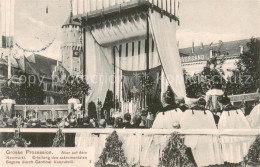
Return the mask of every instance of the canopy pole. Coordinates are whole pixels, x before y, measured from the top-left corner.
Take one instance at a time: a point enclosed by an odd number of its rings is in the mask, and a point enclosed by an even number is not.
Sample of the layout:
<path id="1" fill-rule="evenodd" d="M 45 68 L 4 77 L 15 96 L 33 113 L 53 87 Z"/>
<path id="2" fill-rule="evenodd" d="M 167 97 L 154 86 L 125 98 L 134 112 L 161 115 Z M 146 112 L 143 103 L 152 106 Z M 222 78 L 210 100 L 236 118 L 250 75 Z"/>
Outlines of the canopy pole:
<path id="1" fill-rule="evenodd" d="M 114 79 L 113 77 L 114 81 L 113 86 L 114 95 L 114 99 L 115 109 L 116 107 L 116 84 L 115 86 L 116 78 L 116 62 L 115 51 L 115 47 L 114 45 L 112 50 L 113 54 L 112 52 L 113 57 L 114 71 L 114 77 L 113 75 Z"/>
<path id="2" fill-rule="evenodd" d="M 147 15 L 147 19 L 146 34 L 146 40 L 145 45 L 146 59 L 146 72 L 148 75 L 149 71 L 149 20 Z"/>
<path id="3" fill-rule="evenodd" d="M 82 61 L 83 67 L 82 69 L 83 73 L 83 77 L 85 80 L 86 76 L 86 49 L 85 51 L 86 45 L 86 31 L 84 27 L 82 28 L 83 32 L 83 49 L 82 47 L 83 53 L 82 59 L 83 63 Z M 84 95 L 82 101 L 83 109 L 83 115 L 87 114 L 86 113 L 86 99 L 85 101 L 86 97 Z"/>
<path id="4" fill-rule="evenodd" d="M 120 101 L 119 99 L 120 103 L 121 101 L 122 96 L 121 98 L 121 91 L 123 91 L 121 88 L 122 79 L 121 76 L 121 70 L 122 72 L 121 67 L 121 58 L 122 54 L 121 56 L 122 49 L 122 45 L 119 45 L 119 97 Z M 124 101 L 124 99 L 122 99 L 122 101 L 123 103 Z"/>
<path id="5" fill-rule="evenodd" d="M 148 17 L 149 13 L 147 13 L 147 17 L 146 22 L 147 26 L 146 24 L 146 40 L 145 44 L 146 60 L 146 73 L 148 76 L 149 72 L 149 21 Z M 145 109 L 146 106 L 146 102 L 147 104 L 146 99 L 147 101 L 146 95 L 146 91 L 144 87 L 144 103 L 143 105 Z"/>

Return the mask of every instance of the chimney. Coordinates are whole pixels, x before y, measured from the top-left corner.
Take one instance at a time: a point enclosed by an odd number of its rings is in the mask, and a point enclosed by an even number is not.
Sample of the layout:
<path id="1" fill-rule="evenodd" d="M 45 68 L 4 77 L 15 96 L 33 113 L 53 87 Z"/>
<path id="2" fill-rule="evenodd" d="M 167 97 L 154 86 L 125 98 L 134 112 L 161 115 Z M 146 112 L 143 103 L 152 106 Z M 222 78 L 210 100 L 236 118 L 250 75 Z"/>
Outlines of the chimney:
<path id="1" fill-rule="evenodd" d="M 203 47 L 203 42 L 201 42 L 201 49 L 203 49 L 204 45 Z"/>
<path id="2" fill-rule="evenodd" d="M 244 48 L 242 45 L 239 46 L 240 50 L 240 54 L 243 54 Z"/>
<path id="3" fill-rule="evenodd" d="M 210 50 L 210 58 L 214 57 L 213 56 L 213 52 L 214 51 Z"/>
<path id="4" fill-rule="evenodd" d="M 192 53 L 194 53 L 194 42 L 192 42 Z"/>

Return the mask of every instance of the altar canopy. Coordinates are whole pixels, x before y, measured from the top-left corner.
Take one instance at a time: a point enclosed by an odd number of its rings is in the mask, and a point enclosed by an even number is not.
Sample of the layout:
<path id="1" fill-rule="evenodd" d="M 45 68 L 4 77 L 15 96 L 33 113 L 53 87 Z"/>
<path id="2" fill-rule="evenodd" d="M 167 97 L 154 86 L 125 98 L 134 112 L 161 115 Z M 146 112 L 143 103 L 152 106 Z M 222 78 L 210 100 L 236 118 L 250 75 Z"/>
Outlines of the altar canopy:
<path id="1" fill-rule="evenodd" d="M 107 89 L 113 90 L 117 98 L 122 102 L 125 97 L 125 92 L 132 88 L 129 79 L 134 76 L 133 72 L 145 71 L 147 73 L 154 68 L 161 67 L 161 72 L 155 72 L 161 76 L 155 85 L 161 80 L 159 91 L 164 92 L 169 84 L 177 96 L 186 97 L 185 87 L 182 68 L 176 40 L 176 26 L 178 21 L 177 17 L 178 0 L 172 0 L 148 1 L 142 0 L 110 1 L 74 0 L 73 13 L 76 17 L 87 18 L 84 25 L 88 31 L 85 36 L 86 40 L 86 75 L 106 76 L 107 75 L 111 76 L 110 81 L 108 85 L 102 82 L 95 82 L 91 84 L 91 93 L 86 102 L 93 101 L 97 101 L 98 97 L 103 103 Z M 105 17 L 96 18 L 100 12 Z M 126 78 L 126 72 L 131 73 L 132 71 L 132 76 L 128 75 Z M 111 86 L 114 84 L 114 90 Z M 161 8 L 164 12 L 162 14 Z M 87 13 L 86 17 L 83 16 Z M 150 6 L 152 3 L 154 6 Z M 150 72 L 149 74 L 154 75 Z"/>
<path id="2" fill-rule="evenodd" d="M 121 5 L 131 5 L 135 3 L 144 3 L 148 2 L 158 7 L 163 10 L 170 12 L 170 10 L 172 14 L 178 15 L 179 1 L 177 0 L 72 0 L 73 2 L 73 14 L 76 15 L 81 15 L 85 13 L 88 13 L 98 11 L 109 8 L 113 7 L 117 7 Z"/>

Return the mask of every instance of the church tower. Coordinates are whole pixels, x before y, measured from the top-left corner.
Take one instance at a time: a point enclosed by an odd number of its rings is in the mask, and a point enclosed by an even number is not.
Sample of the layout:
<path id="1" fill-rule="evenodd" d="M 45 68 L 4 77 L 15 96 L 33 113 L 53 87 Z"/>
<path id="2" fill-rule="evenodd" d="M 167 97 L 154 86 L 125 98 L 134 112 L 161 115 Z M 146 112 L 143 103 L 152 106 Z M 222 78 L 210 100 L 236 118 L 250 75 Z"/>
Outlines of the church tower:
<path id="1" fill-rule="evenodd" d="M 72 16 L 73 18 L 72 11 L 72 3 L 71 6 L 71 10 L 70 15 L 66 22 L 64 23 L 62 27 L 63 31 L 63 42 L 61 46 L 62 62 L 63 67 L 71 74 L 69 75 L 76 75 L 81 73 L 80 63 L 83 52 L 82 51 L 81 36 L 82 34 L 80 26 L 80 23 L 73 21 Z"/>

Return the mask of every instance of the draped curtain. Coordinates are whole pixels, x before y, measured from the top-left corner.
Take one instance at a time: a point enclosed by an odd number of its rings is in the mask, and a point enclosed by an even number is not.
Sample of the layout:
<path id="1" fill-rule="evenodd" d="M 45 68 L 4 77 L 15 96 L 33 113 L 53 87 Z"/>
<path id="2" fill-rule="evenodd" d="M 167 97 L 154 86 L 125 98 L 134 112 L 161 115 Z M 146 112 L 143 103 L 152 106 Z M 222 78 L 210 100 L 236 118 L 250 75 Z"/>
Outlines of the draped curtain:
<path id="1" fill-rule="evenodd" d="M 96 102 L 98 99 L 103 103 L 105 99 L 106 93 L 108 89 L 112 90 L 114 82 L 113 78 L 114 76 L 112 61 L 112 48 L 110 47 L 103 47 L 97 44 L 97 43 L 89 30 L 86 33 L 86 79 L 88 82 L 91 88 L 89 97 L 87 95 L 86 101 L 87 103 L 91 101 L 92 101 Z"/>
<path id="2" fill-rule="evenodd" d="M 180 58 L 176 40 L 176 22 L 174 21 L 171 22 L 169 18 L 164 16 L 163 18 L 160 13 L 156 12 L 151 12 L 150 10 L 149 18 L 149 22 L 154 40 L 157 48 L 158 54 L 160 58 L 164 73 L 171 87 L 177 96 L 184 97 L 186 97 L 186 93 L 184 81 L 183 72 L 181 66 L 181 60 Z"/>

